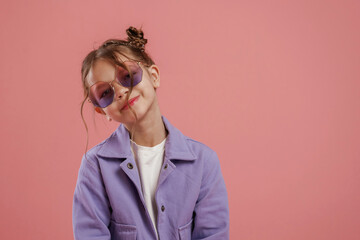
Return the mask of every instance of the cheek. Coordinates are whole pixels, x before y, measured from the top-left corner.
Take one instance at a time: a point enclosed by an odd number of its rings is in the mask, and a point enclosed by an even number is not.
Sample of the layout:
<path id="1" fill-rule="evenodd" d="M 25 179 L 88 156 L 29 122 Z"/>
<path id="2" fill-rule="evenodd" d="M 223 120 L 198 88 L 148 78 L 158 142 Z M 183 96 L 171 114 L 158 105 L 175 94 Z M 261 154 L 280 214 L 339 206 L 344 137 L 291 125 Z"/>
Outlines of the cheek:
<path id="1" fill-rule="evenodd" d="M 147 88 L 144 92 L 143 90 L 143 95 L 145 99 L 149 102 L 152 102 L 155 97 L 156 93 L 155 89 L 151 87 Z"/>
<path id="2" fill-rule="evenodd" d="M 116 108 L 115 104 L 117 103 L 115 101 L 107 107 L 105 108 L 103 108 L 103 110 L 105 114 L 110 116 L 115 110 Z"/>
<path id="3" fill-rule="evenodd" d="M 142 80 L 140 84 L 144 84 L 142 85 L 146 86 L 146 88 L 154 88 L 154 84 L 153 79 L 150 75 L 149 77 L 147 74 L 145 76 L 144 74 Z"/>

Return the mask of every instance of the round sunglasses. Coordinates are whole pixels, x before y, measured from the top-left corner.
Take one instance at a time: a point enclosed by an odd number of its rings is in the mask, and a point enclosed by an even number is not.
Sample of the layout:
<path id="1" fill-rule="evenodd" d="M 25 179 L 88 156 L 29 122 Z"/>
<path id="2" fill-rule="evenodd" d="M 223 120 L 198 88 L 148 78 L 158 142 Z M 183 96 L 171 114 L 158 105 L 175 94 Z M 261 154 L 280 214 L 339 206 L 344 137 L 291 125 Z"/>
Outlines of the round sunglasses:
<path id="1" fill-rule="evenodd" d="M 101 108 L 105 108 L 113 102 L 115 97 L 115 90 L 113 84 L 114 80 L 115 81 L 122 86 L 127 88 L 134 87 L 142 81 L 142 74 L 143 72 L 140 66 L 140 62 L 128 61 L 122 62 L 126 65 L 129 70 L 123 68 L 119 66 L 116 67 L 115 79 L 110 82 L 99 81 L 90 86 L 89 95 L 89 99 L 93 104 L 93 105 Z"/>

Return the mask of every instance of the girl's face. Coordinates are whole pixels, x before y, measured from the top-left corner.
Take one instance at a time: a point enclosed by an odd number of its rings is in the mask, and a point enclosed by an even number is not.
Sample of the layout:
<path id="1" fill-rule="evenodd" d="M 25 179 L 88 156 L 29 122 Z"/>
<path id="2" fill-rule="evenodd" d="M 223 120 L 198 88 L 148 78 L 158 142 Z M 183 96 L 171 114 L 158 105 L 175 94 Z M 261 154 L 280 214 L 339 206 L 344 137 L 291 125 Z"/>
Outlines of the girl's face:
<path id="1" fill-rule="evenodd" d="M 107 117 L 119 122 L 126 124 L 130 124 L 135 122 L 135 117 L 127 105 L 126 99 L 128 94 L 130 93 L 129 88 L 123 86 L 116 81 L 114 81 L 116 73 L 116 69 L 114 65 L 103 59 L 98 59 L 93 65 L 88 74 L 87 78 L 86 78 L 88 86 L 91 86 L 98 81 L 111 82 L 115 92 L 114 101 L 105 108 L 95 107 L 95 110 L 99 113 L 107 115 Z M 145 117 L 155 116 L 155 114 L 159 114 L 158 108 L 158 104 L 155 89 L 159 87 L 160 83 L 159 68 L 155 65 L 147 67 L 140 63 L 140 66 L 142 70 L 142 81 L 133 87 L 131 94 L 129 97 L 129 103 L 134 111 L 136 112 L 138 120 L 141 120 Z M 126 61 L 133 61 L 123 56 L 119 56 L 119 59 L 125 63 L 123 64 L 129 64 L 131 63 Z"/>

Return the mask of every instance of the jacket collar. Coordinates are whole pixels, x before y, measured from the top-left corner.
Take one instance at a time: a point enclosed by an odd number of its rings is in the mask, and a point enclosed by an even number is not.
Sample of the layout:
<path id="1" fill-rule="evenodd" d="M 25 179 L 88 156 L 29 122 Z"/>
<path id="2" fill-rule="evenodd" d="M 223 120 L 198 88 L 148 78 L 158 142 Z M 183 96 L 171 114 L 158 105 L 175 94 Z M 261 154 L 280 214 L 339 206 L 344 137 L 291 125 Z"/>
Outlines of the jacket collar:
<path id="1" fill-rule="evenodd" d="M 194 160 L 196 159 L 195 155 L 190 148 L 187 141 L 188 137 L 184 136 L 179 130 L 172 125 L 170 123 L 163 115 L 162 119 L 167 130 L 168 130 L 168 134 L 167 139 L 165 145 L 165 158 L 171 159 L 182 160 Z M 130 139 L 128 131 L 122 123 L 116 130 L 107 140 L 106 139 L 100 148 L 97 154 L 100 156 L 110 158 L 128 158 L 132 155 L 130 145 Z"/>

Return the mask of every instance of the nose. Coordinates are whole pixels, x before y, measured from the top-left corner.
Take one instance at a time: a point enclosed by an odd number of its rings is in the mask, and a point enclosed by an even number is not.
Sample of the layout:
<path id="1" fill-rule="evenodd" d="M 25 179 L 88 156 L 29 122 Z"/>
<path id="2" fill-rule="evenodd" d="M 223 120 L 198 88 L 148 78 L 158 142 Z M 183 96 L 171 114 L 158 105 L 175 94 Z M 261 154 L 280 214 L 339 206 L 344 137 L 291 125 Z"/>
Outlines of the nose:
<path id="1" fill-rule="evenodd" d="M 129 89 L 123 86 L 115 81 L 112 84 L 113 87 L 115 92 L 115 98 L 118 99 L 125 97 L 126 97 L 127 93 L 128 95 Z"/>

